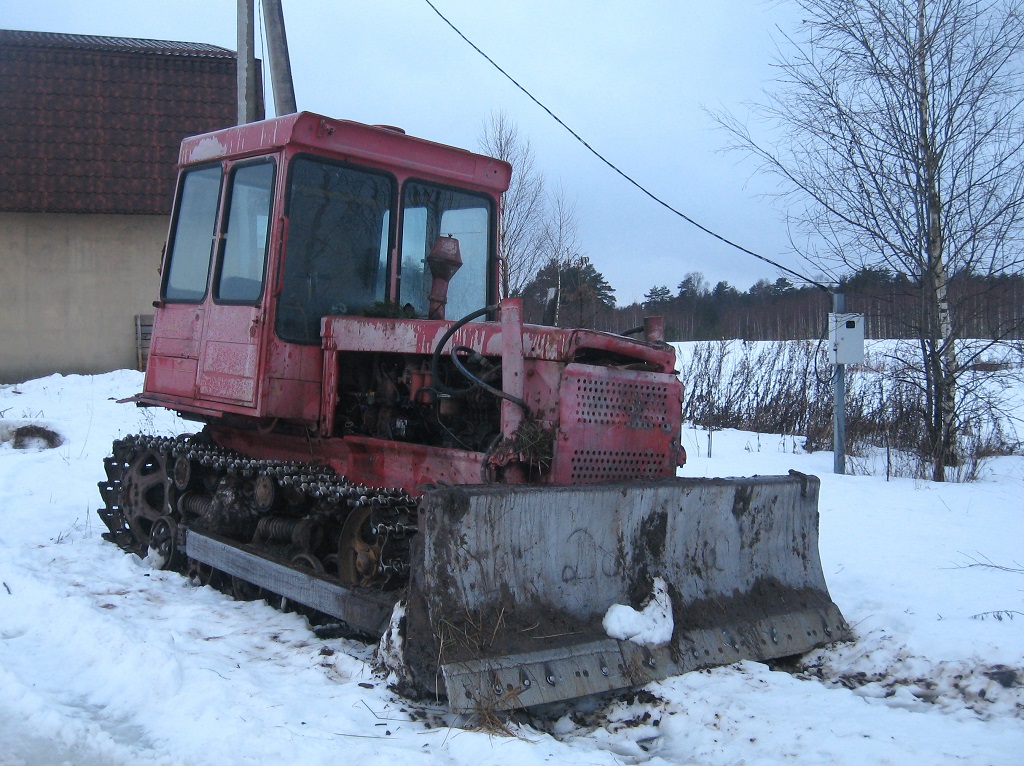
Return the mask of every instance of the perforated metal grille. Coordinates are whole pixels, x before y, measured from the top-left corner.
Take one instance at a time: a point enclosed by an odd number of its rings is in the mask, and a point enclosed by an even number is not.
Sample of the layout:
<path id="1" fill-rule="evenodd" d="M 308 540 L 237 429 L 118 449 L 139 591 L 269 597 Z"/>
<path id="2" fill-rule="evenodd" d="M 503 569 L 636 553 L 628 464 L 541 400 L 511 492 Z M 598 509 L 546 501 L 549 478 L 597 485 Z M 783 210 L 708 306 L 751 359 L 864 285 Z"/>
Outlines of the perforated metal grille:
<path id="1" fill-rule="evenodd" d="M 581 482 L 617 480 L 621 479 L 656 478 L 663 475 L 666 461 L 668 457 L 666 453 L 654 450 L 598 450 L 578 449 L 573 452 L 571 463 L 571 480 Z"/>
<path id="2" fill-rule="evenodd" d="M 570 365 L 562 381 L 562 414 L 555 481 L 582 483 L 663 478 L 674 474 L 679 433 L 680 386 L 676 380 L 665 375 L 638 371 Z"/>
<path id="3" fill-rule="evenodd" d="M 593 425 L 626 425 L 632 428 L 646 429 L 663 427 L 669 421 L 668 404 L 671 399 L 668 386 L 657 383 L 627 380 L 610 380 L 579 378 L 571 381 L 576 387 L 575 397 L 577 410 L 577 423 Z"/>

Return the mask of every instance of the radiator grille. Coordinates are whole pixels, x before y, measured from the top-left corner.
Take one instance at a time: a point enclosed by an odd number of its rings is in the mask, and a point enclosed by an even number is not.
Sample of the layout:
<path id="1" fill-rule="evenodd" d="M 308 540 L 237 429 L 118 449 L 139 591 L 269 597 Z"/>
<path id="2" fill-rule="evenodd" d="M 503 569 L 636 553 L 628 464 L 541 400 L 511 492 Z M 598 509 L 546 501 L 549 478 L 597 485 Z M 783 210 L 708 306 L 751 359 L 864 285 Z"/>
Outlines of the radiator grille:
<path id="1" fill-rule="evenodd" d="M 553 481 L 572 483 L 655 479 L 674 476 L 679 437 L 681 388 L 675 377 L 643 371 L 569 365 L 563 377 L 561 387 L 561 422 L 557 443 Z"/>
<path id="2" fill-rule="evenodd" d="M 610 380 L 578 378 L 572 381 L 576 387 L 577 422 L 592 425 L 627 425 L 633 428 L 658 428 L 669 422 L 667 405 L 671 399 L 668 386 L 656 383 L 622 380 Z"/>
<path id="3" fill-rule="evenodd" d="M 571 462 L 571 480 L 575 482 L 606 481 L 633 479 L 657 478 L 663 475 L 668 457 L 666 453 L 653 450 L 630 451 L 626 450 L 597 450 L 579 449 L 574 451 Z"/>

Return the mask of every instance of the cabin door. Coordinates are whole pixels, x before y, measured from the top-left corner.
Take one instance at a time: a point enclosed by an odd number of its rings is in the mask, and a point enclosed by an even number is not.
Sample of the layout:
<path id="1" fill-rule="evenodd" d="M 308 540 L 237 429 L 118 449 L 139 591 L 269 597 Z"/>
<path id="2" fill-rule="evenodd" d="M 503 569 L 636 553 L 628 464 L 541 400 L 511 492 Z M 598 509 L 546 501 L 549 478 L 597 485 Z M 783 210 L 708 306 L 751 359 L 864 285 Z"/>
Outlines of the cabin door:
<path id="1" fill-rule="evenodd" d="M 276 165 L 270 158 L 255 162 L 239 163 L 232 166 L 226 186 L 220 236 L 217 242 L 210 301 L 207 305 L 199 363 L 198 398 L 254 407 L 259 393 L 261 340 L 264 336 L 266 270 Z"/>

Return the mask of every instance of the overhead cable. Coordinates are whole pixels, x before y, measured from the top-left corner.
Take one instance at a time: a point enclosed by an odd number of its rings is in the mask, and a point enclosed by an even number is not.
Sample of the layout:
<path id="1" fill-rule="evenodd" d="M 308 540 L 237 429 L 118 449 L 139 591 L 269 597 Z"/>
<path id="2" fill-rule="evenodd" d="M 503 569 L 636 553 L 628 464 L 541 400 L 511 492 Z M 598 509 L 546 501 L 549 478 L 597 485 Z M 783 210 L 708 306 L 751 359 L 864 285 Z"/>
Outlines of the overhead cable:
<path id="1" fill-rule="evenodd" d="M 532 101 L 567 131 L 599 160 L 621 177 L 651 199 L 693 226 L 723 243 L 772 266 L 802 281 L 830 293 L 830 288 L 823 284 L 779 263 L 774 260 L 749 249 L 708 228 L 663 200 L 618 167 L 595 149 L 580 135 L 555 114 L 456 27 L 452 22 L 441 13 L 431 0 L 424 0 L 437 16 L 471 47 Z"/>

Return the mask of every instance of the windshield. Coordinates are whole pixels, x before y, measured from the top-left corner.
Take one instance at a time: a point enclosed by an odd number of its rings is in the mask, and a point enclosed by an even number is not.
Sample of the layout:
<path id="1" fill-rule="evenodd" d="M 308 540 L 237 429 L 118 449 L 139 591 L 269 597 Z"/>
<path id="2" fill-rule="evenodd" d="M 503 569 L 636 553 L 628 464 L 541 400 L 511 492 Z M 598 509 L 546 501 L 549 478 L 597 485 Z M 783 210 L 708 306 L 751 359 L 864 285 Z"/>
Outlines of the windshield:
<path id="1" fill-rule="evenodd" d="M 320 344 L 320 319 L 327 315 L 365 314 L 385 299 L 391 203 L 394 197 L 394 181 L 386 175 L 306 158 L 299 158 L 292 162 L 287 214 L 288 223 L 282 288 L 277 317 L 277 333 L 285 340 Z"/>

